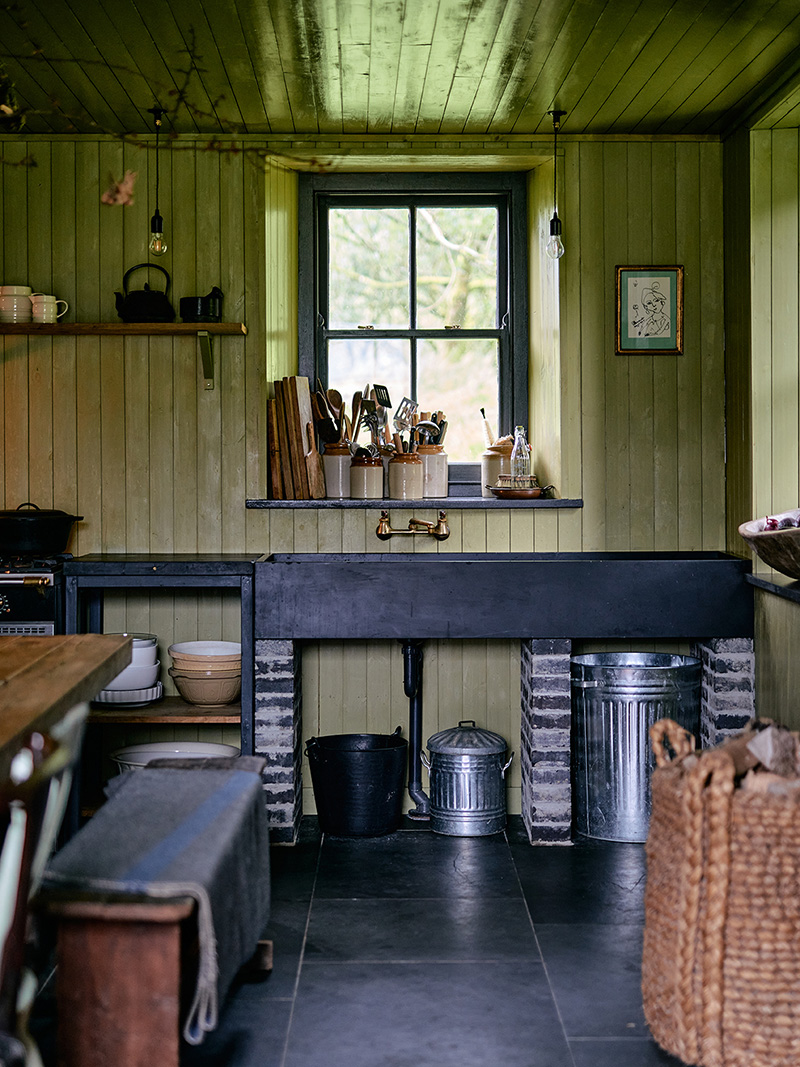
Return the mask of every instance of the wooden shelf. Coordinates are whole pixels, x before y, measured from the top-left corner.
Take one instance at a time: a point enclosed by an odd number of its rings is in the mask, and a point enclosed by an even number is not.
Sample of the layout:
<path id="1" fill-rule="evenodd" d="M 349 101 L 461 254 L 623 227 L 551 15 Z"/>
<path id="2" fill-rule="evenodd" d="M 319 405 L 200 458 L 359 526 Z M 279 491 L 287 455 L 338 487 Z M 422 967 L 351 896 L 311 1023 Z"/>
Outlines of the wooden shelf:
<path id="1" fill-rule="evenodd" d="M 83 323 L 0 323 L 0 334 L 63 335 L 69 336 L 120 335 L 196 335 L 200 333 L 236 335 L 247 335 L 247 327 L 243 323 Z"/>
<path id="2" fill-rule="evenodd" d="M 0 335 L 98 336 L 194 336 L 199 341 L 205 390 L 214 390 L 214 365 L 212 345 L 212 335 L 247 335 L 247 329 L 244 323 L 125 323 L 121 322 L 107 323 L 0 323 Z"/>
<path id="3" fill-rule="evenodd" d="M 179 697 L 169 696 L 157 702 L 137 708 L 93 705 L 88 719 L 89 723 L 108 724 L 159 723 L 180 724 L 224 724 L 239 725 L 241 718 L 241 708 L 239 702 L 223 706 L 207 707 L 188 704 Z"/>

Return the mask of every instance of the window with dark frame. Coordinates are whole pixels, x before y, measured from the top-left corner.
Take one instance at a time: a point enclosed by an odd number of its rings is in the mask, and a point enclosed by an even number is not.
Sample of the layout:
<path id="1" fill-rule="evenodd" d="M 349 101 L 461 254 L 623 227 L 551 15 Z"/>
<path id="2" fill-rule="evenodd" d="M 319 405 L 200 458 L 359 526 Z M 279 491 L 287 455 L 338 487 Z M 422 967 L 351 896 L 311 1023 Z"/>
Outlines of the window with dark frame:
<path id="1" fill-rule="evenodd" d="M 510 433 L 515 424 L 527 425 L 527 377 L 528 357 L 526 176 L 522 173 L 481 173 L 300 175 L 299 370 L 313 382 L 336 387 L 346 399 L 367 383 L 387 385 L 395 408 L 404 395 L 418 402 L 422 410 L 443 410 L 449 426 L 445 447 L 459 482 L 480 481 L 477 460 L 484 447 L 481 407 L 498 434 Z"/>

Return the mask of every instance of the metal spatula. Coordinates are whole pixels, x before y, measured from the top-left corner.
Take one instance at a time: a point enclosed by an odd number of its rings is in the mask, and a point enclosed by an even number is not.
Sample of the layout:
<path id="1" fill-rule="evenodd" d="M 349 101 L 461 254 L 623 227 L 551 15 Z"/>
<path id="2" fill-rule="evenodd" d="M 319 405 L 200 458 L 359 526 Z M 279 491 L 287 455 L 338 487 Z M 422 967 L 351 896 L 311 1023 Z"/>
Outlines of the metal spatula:
<path id="1" fill-rule="evenodd" d="M 407 428 L 411 423 L 411 418 L 418 409 L 418 403 L 404 396 L 395 412 L 393 422 L 394 420 L 395 429 L 399 432 Z"/>

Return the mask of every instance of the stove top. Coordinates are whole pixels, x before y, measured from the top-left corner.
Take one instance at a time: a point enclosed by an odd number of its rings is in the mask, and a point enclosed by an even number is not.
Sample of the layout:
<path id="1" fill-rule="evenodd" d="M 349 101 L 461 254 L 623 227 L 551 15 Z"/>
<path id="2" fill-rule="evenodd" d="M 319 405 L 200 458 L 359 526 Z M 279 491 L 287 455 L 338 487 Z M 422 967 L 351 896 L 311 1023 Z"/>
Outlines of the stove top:
<path id="1" fill-rule="evenodd" d="M 0 574 L 17 574 L 58 573 L 63 570 L 64 562 L 72 558 L 72 553 L 63 553 L 54 556 L 45 558 L 28 556 L 0 556 Z"/>

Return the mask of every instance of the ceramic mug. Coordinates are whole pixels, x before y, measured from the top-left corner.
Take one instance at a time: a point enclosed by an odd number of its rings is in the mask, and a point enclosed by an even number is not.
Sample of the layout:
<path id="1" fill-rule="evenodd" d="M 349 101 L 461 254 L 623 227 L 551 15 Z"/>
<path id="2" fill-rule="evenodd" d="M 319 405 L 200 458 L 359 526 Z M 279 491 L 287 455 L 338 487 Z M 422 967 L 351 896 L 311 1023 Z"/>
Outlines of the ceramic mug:
<path id="1" fill-rule="evenodd" d="M 32 307 L 29 296 L 13 295 L 0 295 L 0 321 L 8 323 L 21 322 L 31 322 Z"/>
<path id="2" fill-rule="evenodd" d="M 65 314 L 69 307 L 67 301 L 56 299 L 54 295 L 50 295 L 35 293 L 30 298 L 34 322 L 52 323 Z M 58 306 L 63 304 L 63 309 L 59 311 Z"/>

